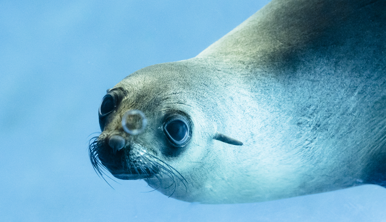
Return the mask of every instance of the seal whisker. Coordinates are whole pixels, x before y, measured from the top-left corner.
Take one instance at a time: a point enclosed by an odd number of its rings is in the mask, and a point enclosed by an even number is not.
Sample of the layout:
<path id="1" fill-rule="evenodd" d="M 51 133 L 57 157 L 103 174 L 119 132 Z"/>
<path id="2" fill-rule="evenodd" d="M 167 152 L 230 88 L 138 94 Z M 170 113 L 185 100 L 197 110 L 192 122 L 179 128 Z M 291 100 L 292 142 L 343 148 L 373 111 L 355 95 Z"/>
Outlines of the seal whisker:
<path id="1" fill-rule="evenodd" d="M 150 169 L 150 167 L 144 167 L 145 164 L 146 166 L 148 165 L 148 161 L 146 161 L 141 155 L 139 158 L 139 162 L 142 163 L 137 166 L 138 169 L 139 167 L 140 172 L 141 170 L 143 174 L 148 174 L 150 173 L 146 170 Z M 144 162 L 146 162 L 144 165 L 142 162 L 144 159 Z"/>
<path id="2" fill-rule="evenodd" d="M 150 166 L 149 170 L 150 170 L 151 173 L 153 173 L 153 176 L 156 177 L 159 183 L 154 189 L 157 190 L 162 186 L 163 182 L 161 178 L 162 177 L 164 176 L 161 174 L 157 175 L 157 172 L 154 172 L 156 171 L 151 168 L 156 167 L 165 173 L 170 178 L 175 177 L 168 171 L 163 169 L 163 166 L 157 166 L 160 164 L 158 164 L 154 161 L 150 159 L 146 158 L 147 159 Z M 172 184 L 166 187 L 162 187 L 164 188 L 167 189 L 171 187 L 175 182 L 172 183 Z"/>
<path id="3" fill-rule="evenodd" d="M 95 132 L 91 133 L 87 136 L 89 137 L 95 134 L 99 135 L 102 133 L 100 132 Z M 89 140 L 92 140 L 96 138 L 97 137 L 99 136 L 94 136 Z"/>
<path id="4" fill-rule="evenodd" d="M 172 180 L 173 181 L 172 185 L 174 185 L 174 190 L 171 195 L 173 195 L 176 189 L 177 185 L 175 179 L 176 178 L 180 181 L 185 188 L 186 193 L 187 191 L 187 181 L 183 175 L 178 171 L 174 168 L 165 162 L 153 155 L 148 153 L 145 153 L 144 158 L 145 156 L 145 155 L 151 157 L 149 158 L 153 158 L 158 161 L 156 162 L 155 162 L 159 168 L 163 170 L 166 174 L 167 173 Z"/>
<path id="5" fill-rule="evenodd" d="M 154 177 L 156 177 L 159 183 L 157 187 L 155 188 L 154 189 L 154 190 L 158 190 L 162 183 L 162 181 L 160 177 L 156 174 L 154 174 Z"/>
<path id="6" fill-rule="evenodd" d="M 163 172 L 172 180 L 172 183 L 166 187 L 163 188 L 168 189 L 173 186 L 174 186 L 174 188 L 172 194 L 170 195 L 171 197 L 174 193 L 176 188 L 176 184 L 175 177 L 177 177 L 178 178 L 174 172 L 166 166 L 166 167 L 159 163 L 148 158 L 144 157 L 145 158 L 154 164 Z M 161 186 L 162 182 L 160 179 L 160 184 Z M 150 157 L 155 157 L 151 155 L 150 155 Z M 159 179 L 158 177 L 157 179 Z M 162 174 L 161 175 L 162 177 Z"/>
<path id="7" fill-rule="evenodd" d="M 99 145 L 98 137 L 96 136 L 92 138 L 91 138 L 89 142 L 89 146 L 88 150 L 89 156 L 90 161 L 94 170 L 97 174 L 100 177 L 113 189 L 114 189 L 110 183 L 108 182 L 104 176 L 106 176 L 113 181 L 116 182 L 115 180 L 105 173 L 105 172 L 107 169 L 101 162 L 99 158 L 98 157 L 98 150 L 100 143 Z"/>

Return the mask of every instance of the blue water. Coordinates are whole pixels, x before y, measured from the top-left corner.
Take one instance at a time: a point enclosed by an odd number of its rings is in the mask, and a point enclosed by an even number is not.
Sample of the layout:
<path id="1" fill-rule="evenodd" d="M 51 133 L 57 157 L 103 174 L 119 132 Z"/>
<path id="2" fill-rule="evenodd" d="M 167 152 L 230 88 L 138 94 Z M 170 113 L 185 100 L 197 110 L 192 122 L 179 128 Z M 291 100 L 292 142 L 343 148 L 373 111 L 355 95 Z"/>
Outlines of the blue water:
<path id="1" fill-rule="evenodd" d="M 267 3 L 268 0 L 237 0 L 230 1 L 208 0 L 204 1 L 134 0 L 93 1 L 89 0 L 27 1 L 0 0 L 0 179 L 0 221 L 294 221 L 386 221 L 386 190 L 376 186 L 366 186 L 334 192 L 255 204 L 221 205 L 204 205 L 187 203 L 168 198 L 150 188 L 142 181 L 124 181 L 110 182 L 115 189 L 110 188 L 93 170 L 88 158 L 87 148 L 89 139 L 99 132 L 97 109 L 106 90 L 134 71 L 153 64 L 187 59 L 193 57 L 231 30 Z"/>

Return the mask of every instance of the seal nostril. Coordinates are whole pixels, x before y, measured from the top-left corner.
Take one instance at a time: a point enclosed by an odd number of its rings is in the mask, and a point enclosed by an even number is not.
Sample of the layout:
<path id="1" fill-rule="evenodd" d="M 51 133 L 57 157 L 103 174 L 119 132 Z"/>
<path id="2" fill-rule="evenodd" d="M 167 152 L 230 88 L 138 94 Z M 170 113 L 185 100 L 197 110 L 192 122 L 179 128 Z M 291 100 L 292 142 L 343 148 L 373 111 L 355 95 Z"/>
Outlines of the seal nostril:
<path id="1" fill-rule="evenodd" d="M 114 135 L 110 137 L 108 141 L 109 146 L 113 149 L 114 153 L 117 151 L 122 150 L 120 149 L 124 148 L 126 142 L 124 138 L 118 135 Z"/>

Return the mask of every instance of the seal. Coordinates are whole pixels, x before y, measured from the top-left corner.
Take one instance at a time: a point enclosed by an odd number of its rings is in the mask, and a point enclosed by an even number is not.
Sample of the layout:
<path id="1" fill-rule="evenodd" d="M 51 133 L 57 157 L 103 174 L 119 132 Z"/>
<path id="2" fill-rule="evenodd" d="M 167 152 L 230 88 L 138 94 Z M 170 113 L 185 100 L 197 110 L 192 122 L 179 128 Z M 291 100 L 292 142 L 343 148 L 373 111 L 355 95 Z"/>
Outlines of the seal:
<path id="1" fill-rule="evenodd" d="M 91 142 L 89 149 L 92 165 L 100 175 L 109 172 L 115 177 L 121 179 L 144 179 L 150 186 L 166 195 L 183 201 L 218 204 L 266 201 L 341 189 L 363 184 L 386 185 L 386 34 L 386 0 L 272 0 L 268 5 L 192 59 L 150 66 L 129 75 L 106 93 L 99 110 L 99 120 L 102 133 Z"/>

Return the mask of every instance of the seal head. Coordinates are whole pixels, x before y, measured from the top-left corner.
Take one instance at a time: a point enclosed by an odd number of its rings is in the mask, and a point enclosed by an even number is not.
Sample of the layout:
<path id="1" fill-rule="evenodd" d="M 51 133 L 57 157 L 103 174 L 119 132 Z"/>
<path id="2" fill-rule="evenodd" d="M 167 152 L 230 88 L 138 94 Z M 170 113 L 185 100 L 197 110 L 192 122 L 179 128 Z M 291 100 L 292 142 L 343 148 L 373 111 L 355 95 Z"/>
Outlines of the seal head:
<path id="1" fill-rule="evenodd" d="M 241 146 L 242 142 L 220 132 L 221 129 L 231 134 L 232 130 L 225 130 L 226 124 L 218 113 L 217 108 L 225 109 L 229 106 L 224 103 L 217 106 L 200 106 L 199 104 L 221 103 L 225 96 L 220 92 L 211 92 L 207 89 L 208 83 L 198 75 L 205 75 L 210 72 L 202 62 L 192 61 L 179 62 L 152 66 L 139 71 L 129 76 L 112 89 L 108 90 L 102 101 L 99 111 L 99 119 L 102 133 L 90 146 L 91 161 L 98 172 L 102 173 L 101 169 L 106 169 L 114 176 L 120 179 L 145 179 L 151 186 L 167 195 L 182 199 L 186 199 L 188 190 L 195 186 L 201 186 L 201 175 L 192 173 L 195 168 L 213 171 L 205 162 L 210 152 L 208 148 L 213 146 L 214 140 L 220 141 L 227 146 Z M 126 132 L 122 123 L 125 113 L 131 110 L 141 110 L 146 117 L 147 125 L 143 132 L 136 136 Z M 227 84 L 219 82 L 218 87 L 225 88 Z M 201 85 L 201 90 L 196 86 Z M 190 201 L 195 201 L 192 196 Z"/>

